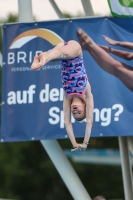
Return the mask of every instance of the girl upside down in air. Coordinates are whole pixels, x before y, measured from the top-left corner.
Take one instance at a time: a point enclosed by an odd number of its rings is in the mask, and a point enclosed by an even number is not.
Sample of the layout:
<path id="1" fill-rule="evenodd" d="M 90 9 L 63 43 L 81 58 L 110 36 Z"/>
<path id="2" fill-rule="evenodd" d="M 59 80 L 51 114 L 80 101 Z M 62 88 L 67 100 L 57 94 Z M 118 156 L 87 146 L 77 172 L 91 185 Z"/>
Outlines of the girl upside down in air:
<path id="1" fill-rule="evenodd" d="M 34 60 L 31 67 L 33 70 L 37 70 L 47 63 L 48 62 L 54 60 L 60 60 L 62 67 L 61 74 L 62 80 L 62 84 L 64 91 L 64 99 L 63 103 L 64 119 L 65 127 L 74 149 L 72 149 L 72 151 L 79 150 L 85 150 L 87 147 L 90 138 L 93 120 L 93 111 L 94 107 L 93 96 L 91 92 L 91 87 L 88 81 L 88 79 L 84 65 L 82 54 L 82 50 L 80 44 L 73 40 L 71 40 L 67 42 L 61 42 L 50 51 L 41 53 L 40 55 L 35 55 Z M 80 144 L 76 142 L 71 121 L 71 113 L 75 119 L 79 121 L 84 120 L 86 117 L 86 126 L 83 143 Z"/>

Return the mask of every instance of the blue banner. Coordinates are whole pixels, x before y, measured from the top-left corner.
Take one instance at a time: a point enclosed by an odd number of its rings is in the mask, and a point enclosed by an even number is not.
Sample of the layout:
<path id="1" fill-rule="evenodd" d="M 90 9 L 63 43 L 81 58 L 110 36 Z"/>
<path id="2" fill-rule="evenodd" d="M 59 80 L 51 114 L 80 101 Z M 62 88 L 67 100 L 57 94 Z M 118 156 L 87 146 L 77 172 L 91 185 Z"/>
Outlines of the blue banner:
<path id="1" fill-rule="evenodd" d="M 51 49 L 57 44 L 62 41 L 75 40 L 79 42 L 76 33 L 77 29 L 81 28 L 91 36 L 94 41 L 98 44 L 107 46 L 107 42 L 103 39 L 102 35 L 105 35 L 115 40 L 128 41 L 132 41 L 133 35 L 133 19 L 109 18 L 88 18 L 84 19 L 78 19 L 42 22 L 7 24 L 3 26 L 3 57 L 2 80 L 2 118 L 1 141 L 5 142 L 37 140 L 66 138 L 68 137 L 64 126 L 63 109 L 63 91 L 61 81 L 61 67 L 59 62 L 50 62 L 37 71 L 31 70 L 31 65 L 35 54 Z M 95 137 L 128 136 L 133 135 L 133 92 L 123 84 L 123 83 L 118 77 L 114 76 L 101 68 L 87 51 L 83 51 L 85 65 L 94 98 L 95 107 L 94 110 L 94 119 L 91 137 Z M 85 130 L 85 122 L 81 123 L 77 122 L 73 119 L 72 120 L 74 131 L 76 137 L 83 137 Z M 113 57 L 117 60 L 125 63 L 131 66 L 131 73 L 133 73 L 132 67 L 133 65 L 133 61 L 126 61 L 121 58 L 111 55 Z"/>

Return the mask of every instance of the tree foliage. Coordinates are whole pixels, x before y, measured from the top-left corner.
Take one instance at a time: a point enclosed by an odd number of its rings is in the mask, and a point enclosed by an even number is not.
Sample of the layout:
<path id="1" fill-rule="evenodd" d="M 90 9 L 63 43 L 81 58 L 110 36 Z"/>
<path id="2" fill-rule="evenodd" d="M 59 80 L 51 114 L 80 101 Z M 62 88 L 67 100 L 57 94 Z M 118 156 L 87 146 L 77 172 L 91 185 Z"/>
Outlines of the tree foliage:
<path id="1" fill-rule="evenodd" d="M 18 17 L 15 15 L 10 13 L 7 17 L 6 19 L 0 19 L 0 23 L 3 24 L 14 22 L 17 22 L 18 21 Z M 2 31 L 0 31 L 0 52 L 2 52 Z"/>
<path id="2" fill-rule="evenodd" d="M 1 179 L 0 184 L 0 197 L 4 198 L 25 199 L 34 200 L 43 198 L 47 200 L 55 200 L 53 199 L 65 200 L 72 199 L 70 194 L 51 161 L 47 154 L 43 148 L 40 142 L 20 142 L 15 143 L 0 143 L 0 175 Z M 99 194 L 106 196 L 108 198 L 123 198 L 123 191 L 121 171 L 120 167 L 109 166 L 93 165 L 75 163 L 70 160 L 70 161 L 91 197 L 93 197 Z M 90 144 L 90 148 L 104 148 L 108 147 L 113 148 L 113 147 L 117 148 L 118 145 L 114 138 L 110 139 L 106 138 L 100 139 L 92 138 Z M 71 148 L 70 140 L 58 140 L 62 148 Z M 79 141 L 82 139 L 78 139 Z"/>

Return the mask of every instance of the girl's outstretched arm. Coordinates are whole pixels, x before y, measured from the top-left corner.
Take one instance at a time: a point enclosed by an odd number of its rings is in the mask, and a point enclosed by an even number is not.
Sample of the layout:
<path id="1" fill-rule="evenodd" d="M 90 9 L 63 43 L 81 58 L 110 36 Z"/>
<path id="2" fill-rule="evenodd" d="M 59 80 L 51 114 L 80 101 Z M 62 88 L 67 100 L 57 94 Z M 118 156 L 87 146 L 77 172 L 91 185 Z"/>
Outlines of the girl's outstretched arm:
<path id="1" fill-rule="evenodd" d="M 72 149 L 72 151 L 79 150 L 85 150 L 87 147 L 88 146 L 91 133 L 92 125 L 93 121 L 93 117 L 94 103 L 93 96 L 91 92 L 91 88 L 89 83 L 87 83 L 85 94 L 85 100 L 84 98 L 86 105 L 86 127 L 85 132 L 84 139 L 82 144 L 78 144 L 78 147 L 74 149 Z"/>
<path id="2" fill-rule="evenodd" d="M 90 137 L 91 133 L 92 125 L 93 121 L 93 117 L 94 103 L 93 96 L 91 92 L 90 84 L 88 82 L 86 89 L 86 100 L 85 98 L 86 102 L 86 127 L 84 139 L 83 144 L 87 144 L 86 145 L 87 148 L 87 145 L 89 142 Z"/>
<path id="3" fill-rule="evenodd" d="M 71 109 L 70 111 L 71 107 L 71 103 L 70 100 L 65 93 L 64 91 L 64 99 L 63 104 L 64 118 L 64 122 L 66 129 L 67 132 L 71 142 L 74 148 L 77 147 L 76 139 L 75 138 L 72 125 L 71 120 Z"/>
<path id="4" fill-rule="evenodd" d="M 85 143 L 81 144 L 77 143 L 75 138 L 72 125 L 71 120 L 71 116 L 70 105 L 70 101 L 66 94 L 65 93 L 64 91 L 64 100 L 63 105 L 64 117 L 64 121 L 66 129 L 67 132 L 71 142 L 74 148 L 75 149 L 70 150 L 72 151 L 79 150 L 85 150 L 87 146 L 88 145 L 83 144 Z"/>

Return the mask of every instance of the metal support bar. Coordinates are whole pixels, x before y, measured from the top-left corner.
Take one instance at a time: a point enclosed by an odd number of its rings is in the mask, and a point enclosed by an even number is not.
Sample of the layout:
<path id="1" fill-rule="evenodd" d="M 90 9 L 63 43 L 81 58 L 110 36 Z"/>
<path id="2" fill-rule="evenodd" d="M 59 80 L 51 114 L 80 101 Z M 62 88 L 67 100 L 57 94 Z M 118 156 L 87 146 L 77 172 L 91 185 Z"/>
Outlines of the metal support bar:
<path id="1" fill-rule="evenodd" d="M 52 161 L 67 187 L 74 199 L 75 200 L 91 200 L 90 196 L 89 195 L 83 185 L 76 173 L 71 165 L 69 161 L 65 155 L 62 149 L 56 140 L 44 140 L 40 142 L 42 143 L 42 144 Z"/>
<path id="2" fill-rule="evenodd" d="M 0 66 L 2 66 L 2 55 L 0 51 Z"/>
<path id="3" fill-rule="evenodd" d="M 84 10 L 84 11 L 87 17 L 88 16 L 94 16 L 94 14 L 92 6 L 90 0 L 81 0 Z"/>
<path id="4" fill-rule="evenodd" d="M 122 168 L 123 182 L 124 188 L 125 200 L 133 200 L 133 192 L 132 177 L 132 173 L 130 161 L 129 149 L 128 144 L 128 138 L 126 137 L 119 137 L 119 144 L 120 152 L 121 160 Z"/>
<path id="5" fill-rule="evenodd" d="M 63 18 L 63 14 L 62 13 L 58 7 L 54 0 L 49 0 L 49 1 L 54 9 L 59 18 Z"/>
<path id="6" fill-rule="evenodd" d="M 129 147 L 130 152 L 133 154 L 133 137 L 128 137 L 128 141 Z"/>
<path id="7" fill-rule="evenodd" d="M 31 21 L 32 23 L 33 19 L 32 10 L 32 5 L 31 0 L 18 0 L 18 7 L 19 13 L 18 11 L 19 15 L 19 22 L 28 22 L 26 21 L 30 22 Z"/>

